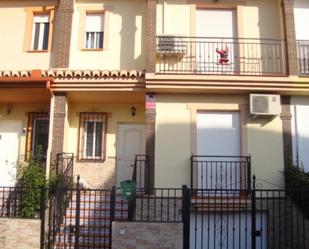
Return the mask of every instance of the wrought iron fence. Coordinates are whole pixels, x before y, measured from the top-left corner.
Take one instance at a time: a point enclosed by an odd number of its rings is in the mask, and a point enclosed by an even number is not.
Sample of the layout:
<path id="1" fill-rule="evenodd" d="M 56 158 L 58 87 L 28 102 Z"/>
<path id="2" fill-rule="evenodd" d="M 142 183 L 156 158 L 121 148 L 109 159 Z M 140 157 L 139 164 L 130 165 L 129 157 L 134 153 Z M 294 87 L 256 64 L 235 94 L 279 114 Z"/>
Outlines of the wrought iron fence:
<path id="1" fill-rule="evenodd" d="M 77 188 L 63 189 L 58 189 L 54 199 L 54 206 L 57 205 L 55 209 L 50 209 L 48 227 L 49 227 L 47 244 L 49 249 L 56 248 L 74 248 L 78 249 L 83 248 L 100 248 L 104 249 L 111 248 L 111 223 L 114 218 L 115 193 L 114 195 L 111 190 L 97 189 L 81 189 L 77 183 Z M 128 219 L 122 216 L 123 221 Z"/>
<path id="2" fill-rule="evenodd" d="M 133 172 L 132 177 L 132 181 L 136 182 L 136 187 L 139 189 L 145 188 L 146 186 L 149 182 L 148 162 L 149 159 L 147 155 L 136 155 L 135 158 Z"/>
<path id="3" fill-rule="evenodd" d="M 182 222 L 182 189 L 172 188 L 158 188 L 148 189 L 142 188 L 144 189 L 137 189 L 137 194 L 133 200 L 120 199 L 118 211 L 120 217 L 128 215 L 129 219 L 127 220 L 134 222 Z M 120 204 L 123 202 L 127 203 L 129 206 Z M 130 209 L 130 206 L 133 207 L 133 210 Z"/>
<path id="4" fill-rule="evenodd" d="M 249 188 L 250 190 L 251 182 L 251 158 L 246 156 L 203 156 L 193 155 L 191 158 L 191 189 L 207 189 L 209 192 L 197 192 L 192 194 L 203 194 L 212 195 L 212 189 L 228 189 L 232 190 L 234 189 L 239 191 L 224 192 L 229 195 L 246 195 Z"/>
<path id="5" fill-rule="evenodd" d="M 59 183 L 57 187 L 71 187 L 73 183 L 73 166 L 74 154 L 72 153 L 59 153 L 57 154 L 56 169 L 56 174 L 58 177 Z"/>
<path id="6" fill-rule="evenodd" d="M 262 39 L 240 38 L 222 38 L 172 36 L 157 36 L 157 73 L 173 73 L 196 74 L 217 74 L 240 75 L 263 75 L 278 76 L 286 74 L 286 66 L 285 41 L 277 39 Z"/>
<path id="7" fill-rule="evenodd" d="M 22 213 L 21 206 L 22 199 L 25 193 L 26 189 L 22 187 L 0 187 L 0 217 L 8 217 L 12 218 L 13 217 L 15 218 L 22 217 Z"/>
<path id="8" fill-rule="evenodd" d="M 309 76 L 309 40 L 298 40 L 297 43 L 298 49 L 298 53 L 299 67 L 300 75 L 305 76 Z"/>
<path id="9" fill-rule="evenodd" d="M 245 198 L 237 195 L 227 197 L 226 192 L 235 191 L 237 190 L 213 189 L 216 198 L 210 197 L 206 194 L 191 198 L 190 203 L 190 208 L 185 209 L 185 215 L 187 220 L 184 224 L 185 228 L 185 248 L 196 249 L 254 249 L 304 249 L 308 248 L 309 238 L 309 221 L 293 202 L 286 190 L 270 189 L 254 189 L 248 190 L 250 195 Z M 199 191 L 203 192 L 209 190 L 191 190 L 187 189 L 188 197 L 193 192 Z M 299 190 L 297 194 L 301 195 L 303 191 Z"/>
<path id="10" fill-rule="evenodd" d="M 48 234 L 47 239 L 42 242 L 48 246 L 48 248 L 52 248 L 56 239 L 58 233 L 65 216 L 66 209 L 69 204 L 72 197 L 73 177 L 73 163 L 74 155 L 69 153 L 58 153 L 56 159 L 57 157 L 56 166 L 56 173 L 58 178 L 58 182 L 49 199 L 48 220 L 47 219 Z M 42 231 L 43 238 L 46 231 Z M 45 230 L 45 223 L 42 227 Z"/>

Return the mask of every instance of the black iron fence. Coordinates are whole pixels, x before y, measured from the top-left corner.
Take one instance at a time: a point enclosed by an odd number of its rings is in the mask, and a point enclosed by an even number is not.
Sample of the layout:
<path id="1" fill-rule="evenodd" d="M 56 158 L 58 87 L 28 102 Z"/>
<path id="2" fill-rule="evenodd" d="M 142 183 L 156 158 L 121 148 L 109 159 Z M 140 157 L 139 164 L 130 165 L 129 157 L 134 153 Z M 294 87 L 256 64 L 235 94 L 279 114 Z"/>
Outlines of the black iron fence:
<path id="1" fill-rule="evenodd" d="M 253 178 L 252 187 L 245 189 L 230 188 L 198 189 L 191 189 L 184 185 L 182 189 L 166 188 L 140 189 L 136 193 L 135 198 L 129 199 L 125 198 L 118 189 L 107 190 L 101 189 L 82 189 L 77 181 L 76 187 L 57 188 L 49 202 L 49 207 L 47 223 L 48 230 L 44 234 L 44 200 L 42 200 L 42 233 L 41 248 L 63 248 L 68 249 L 87 248 L 110 249 L 112 244 L 112 221 L 131 222 L 146 222 L 183 223 L 183 241 L 184 249 L 294 249 L 308 249 L 309 241 L 309 219 L 293 201 L 296 195 L 301 199 L 305 190 L 268 189 L 256 188 L 255 178 Z M 11 206 L 19 207 L 17 199 L 10 199 Z M 130 211 L 130 202 L 134 202 L 134 209 Z M 239 195 L 243 190 L 247 195 Z M 14 211 L 10 217 L 15 217 Z M 293 192 L 293 199 L 290 197 Z"/>
<path id="2" fill-rule="evenodd" d="M 182 222 L 182 189 L 172 188 L 156 188 L 148 189 L 142 188 L 144 189 L 137 189 L 137 194 L 133 200 L 120 199 L 119 206 L 117 210 L 119 217 L 124 217 L 128 215 L 129 221 L 138 222 Z M 126 205 L 121 205 L 122 202 L 129 205 L 129 210 Z M 135 208 L 132 211 L 130 208 L 130 206 Z"/>
<path id="3" fill-rule="evenodd" d="M 55 201 L 53 206 L 57 205 L 56 209 L 50 209 L 49 216 L 47 244 L 49 249 L 56 248 L 103 248 L 101 249 L 111 248 L 111 223 L 114 218 L 114 212 L 115 196 L 111 190 L 97 189 L 81 189 L 77 183 L 77 188 L 65 189 L 59 189 L 53 200 Z M 122 217 L 125 221 L 127 218 Z"/>
<path id="4" fill-rule="evenodd" d="M 222 190 L 214 189 L 215 197 L 210 198 L 206 195 L 202 195 L 197 198 L 190 199 L 191 207 L 186 210 L 185 214 L 187 221 L 184 225 L 185 227 L 185 248 L 196 249 L 253 249 L 303 249 L 308 248 L 309 238 L 309 221 L 293 202 L 288 194 L 286 190 L 273 190 L 251 189 L 249 197 L 243 198 L 237 195 L 227 198 L 225 193 L 227 190 Z M 191 190 L 187 189 L 189 197 Z M 204 190 L 193 190 L 203 192 Z M 298 194 L 302 194 L 300 190 Z"/>
<path id="5" fill-rule="evenodd" d="M 208 192 L 203 192 L 203 194 L 211 195 L 216 193 L 213 193 L 212 189 L 222 189 L 237 190 L 239 191 L 224 192 L 229 195 L 246 195 L 249 188 L 250 190 L 251 182 L 251 157 L 243 156 L 203 156 L 193 155 L 191 158 L 191 189 L 207 189 Z M 198 191 L 192 194 L 202 194 Z"/>
<path id="6" fill-rule="evenodd" d="M 149 176 L 150 178 L 148 167 L 148 161 L 149 159 L 147 155 L 136 155 L 135 158 L 133 172 L 132 177 L 132 181 L 136 182 L 136 187 L 139 189 L 146 188 L 148 183 L 149 183 Z"/>
<path id="7" fill-rule="evenodd" d="M 60 230 L 61 230 L 61 226 L 65 217 L 66 210 L 69 204 L 72 197 L 73 189 L 72 191 L 73 183 L 73 165 L 74 155 L 66 153 L 58 153 L 56 159 L 57 157 L 56 166 L 56 173 L 58 180 L 57 185 L 49 198 L 48 220 L 47 219 L 48 234 L 47 239 L 43 243 L 49 247 L 47 248 L 52 248 L 56 240 Z M 41 237 L 44 236 L 46 231 L 44 231 L 42 231 Z M 44 226 L 44 230 L 45 230 L 45 224 Z"/>
<path id="8" fill-rule="evenodd" d="M 305 76 L 309 76 L 309 40 L 298 40 L 297 43 L 298 49 L 298 53 L 299 67 L 300 75 Z"/>
<path id="9" fill-rule="evenodd" d="M 22 187 L 0 187 L 0 217 L 6 217 L 15 218 L 22 217 L 22 208 L 21 203 L 23 199 L 26 189 Z"/>
<path id="10" fill-rule="evenodd" d="M 286 66 L 285 41 L 276 39 L 263 39 L 241 38 L 222 38 L 172 36 L 157 36 L 157 73 L 173 73 L 196 74 L 217 74 L 240 75 L 263 75 L 278 76 L 286 74 Z"/>

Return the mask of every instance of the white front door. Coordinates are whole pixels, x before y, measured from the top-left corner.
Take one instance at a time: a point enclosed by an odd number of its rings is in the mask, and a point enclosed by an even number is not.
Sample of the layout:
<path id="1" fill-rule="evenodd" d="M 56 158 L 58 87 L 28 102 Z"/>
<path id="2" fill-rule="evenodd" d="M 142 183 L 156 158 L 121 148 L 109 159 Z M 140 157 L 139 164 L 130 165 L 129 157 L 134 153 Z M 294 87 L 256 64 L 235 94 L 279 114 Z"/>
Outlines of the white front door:
<path id="1" fill-rule="evenodd" d="M 19 148 L 20 134 L 21 128 L 22 126 L 20 121 L 0 121 L 0 186 L 14 186 L 16 178 L 16 173 L 18 161 Z"/>
<path id="2" fill-rule="evenodd" d="M 240 185 L 240 169 L 238 161 L 241 153 L 240 146 L 240 117 L 239 112 L 198 112 L 197 117 L 197 156 L 209 156 L 197 158 L 199 162 L 196 163 L 197 183 L 197 187 L 200 189 L 238 189 Z M 219 157 L 221 156 L 228 156 L 226 157 Z"/>
<path id="3" fill-rule="evenodd" d="M 120 186 L 120 182 L 126 180 L 131 180 L 132 178 L 134 161 L 136 155 L 145 155 L 145 124 L 119 124 L 117 134 L 117 186 Z M 143 183 L 137 183 L 138 186 L 143 186 Z M 141 179 L 138 176 L 137 179 Z"/>
<path id="4" fill-rule="evenodd" d="M 198 9 L 196 15 L 196 31 L 197 41 L 196 50 L 197 70 L 202 72 L 215 73 L 231 73 L 236 70 L 236 66 L 234 57 L 236 56 L 236 46 L 234 45 L 236 36 L 236 15 L 235 10 L 216 10 Z M 227 61 L 221 60 L 222 58 L 219 53 L 221 51 L 227 51 Z"/>

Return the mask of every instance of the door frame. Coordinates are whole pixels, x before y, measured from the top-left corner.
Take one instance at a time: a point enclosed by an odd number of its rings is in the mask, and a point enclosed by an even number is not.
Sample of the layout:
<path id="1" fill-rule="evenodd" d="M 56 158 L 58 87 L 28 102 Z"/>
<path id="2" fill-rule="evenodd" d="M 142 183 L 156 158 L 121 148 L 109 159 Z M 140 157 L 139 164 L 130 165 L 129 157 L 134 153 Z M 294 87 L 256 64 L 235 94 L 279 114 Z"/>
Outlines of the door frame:
<path id="1" fill-rule="evenodd" d="M 238 102 L 223 103 L 213 101 L 208 103 L 188 103 L 187 108 L 190 112 L 191 136 L 191 155 L 197 155 L 197 116 L 198 112 L 239 112 L 240 122 L 240 156 L 244 156 L 248 154 L 247 139 L 247 132 L 246 123 L 248 119 L 247 108 L 248 110 L 248 105 L 247 100 L 238 100 Z M 191 184 L 196 184 L 197 180 L 193 178 Z M 195 175 L 195 172 L 192 173 Z"/>
<path id="2" fill-rule="evenodd" d="M 238 7 L 239 3 L 220 3 L 219 1 L 218 5 L 214 6 L 213 3 L 202 3 L 198 1 L 200 0 L 192 0 L 195 4 L 191 4 L 190 17 L 190 36 L 193 37 L 197 37 L 197 11 L 200 10 L 210 10 L 214 11 L 218 10 L 234 11 L 235 15 L 235 35 L 234 39 L 238 39 L 238 38 L 243 36 L 243 30 L 239 25 L 239 16 L 241 16 L 241 14 Z M 234 61 L 235 66 L 236 64 L 234 73 L 231 74 L 234 75 L 240 74 L 240 56 Z M 240 45 L 236 44 L 233 49 L 240 53 L 239 46 Z M 194 64 L 194 68 L 196 71 L 197 67 L 197 63 Z M 194 56 L 196 52 L 194 49 L 192 53 Z"/>
<path id="3" fill-rule="evenodd" d="M 117 187 L 117 183 L 118 167 L 118 162 L 119 144 L 119 138 L 118 140 L 119 134 L 119 127 L 122 125 L 144 125 L 145 127 L 146 128 L 146 123 L 140 122 L 132 122 L 119 121 L 116 125 L 116 137 L 115 135 L 116 140 L 115 157 L 115 184 Z M 145 135 L 145 151 L 146 149 L 146 133 Z M 145 132 L 146 130 L 145 128 Z"/>

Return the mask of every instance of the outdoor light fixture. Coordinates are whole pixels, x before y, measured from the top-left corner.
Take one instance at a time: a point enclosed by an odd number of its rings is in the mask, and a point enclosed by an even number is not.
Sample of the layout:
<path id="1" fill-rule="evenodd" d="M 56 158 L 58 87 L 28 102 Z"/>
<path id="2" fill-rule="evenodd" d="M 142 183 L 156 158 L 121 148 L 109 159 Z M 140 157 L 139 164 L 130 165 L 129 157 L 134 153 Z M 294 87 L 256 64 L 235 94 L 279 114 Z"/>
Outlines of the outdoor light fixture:
<path id="1" fill-rule="evenodd" d="M 133 105 L 131 108 L 131 115 L 134 116 L 136 115 L 136 107 Z"/>

